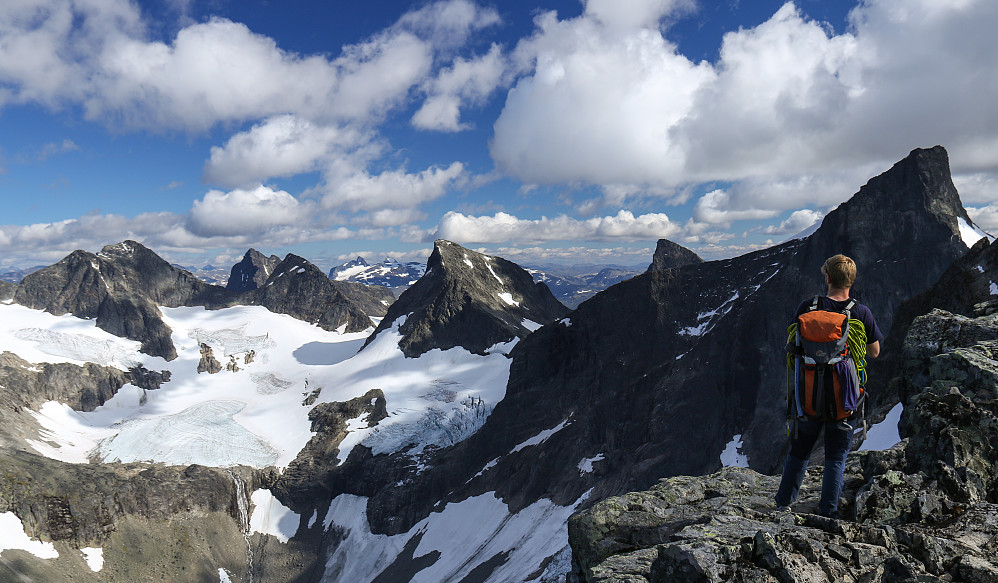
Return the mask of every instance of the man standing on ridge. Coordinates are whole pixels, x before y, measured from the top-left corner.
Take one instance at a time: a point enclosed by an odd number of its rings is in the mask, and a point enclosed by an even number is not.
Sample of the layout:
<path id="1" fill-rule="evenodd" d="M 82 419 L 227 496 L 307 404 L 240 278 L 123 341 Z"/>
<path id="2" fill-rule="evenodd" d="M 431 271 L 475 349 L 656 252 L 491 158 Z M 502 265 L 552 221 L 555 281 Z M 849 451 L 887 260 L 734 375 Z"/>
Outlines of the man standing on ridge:
<path id="1" fill-rule="evenodd" d="M 838 505 L 843 483 L 846 456 L 850 450 L 853 428 L 850 417 L 837 421 L 823 421 L 804 417 L 800 411 L 800 401 L 798 397 L 795 425 L 790 437 L 790 447 L 784 466 L 781 482 L 774 500 L 778 508 L 785 509 L 796 500 L 806 471 L 811 452 L 823 428 L 824 431 L 825 462 L 821 495 L 818 507 L 819 515 L 838 519 Z M 850 258 L 839 254 L 826 260 L 821 269 L 827 289 L 827 296 L 806 300 L 796 309 L 795 320 L 799 319 L 801 315 L 813 310 L 848 314 L 848 319 L 861 321 L 867 334 L 866 355 L 875 359 L 880 354 L 880 342 L 883 336 L 870 309 L 866 306 L 851 300 L 849 294 L 857 273 L 856 263 Z M 794 372 L 796 382 L 801 378 Z M 830 392 L 832 383 L 827 383 Z"/>

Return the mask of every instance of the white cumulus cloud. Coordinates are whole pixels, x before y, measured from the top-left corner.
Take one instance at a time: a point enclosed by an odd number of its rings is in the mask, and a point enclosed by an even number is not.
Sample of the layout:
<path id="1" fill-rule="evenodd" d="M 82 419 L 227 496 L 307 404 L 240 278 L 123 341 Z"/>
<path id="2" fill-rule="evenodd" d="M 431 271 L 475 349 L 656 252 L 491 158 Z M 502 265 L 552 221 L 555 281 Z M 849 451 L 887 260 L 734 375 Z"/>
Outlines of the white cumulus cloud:
<path id="1" fill-rule="evenodd" d="M 205 194 L 202 200 L 193 203 L 186 226 L 193 233 L 201 237 L 244 235 L 259 233 L 275 227 L 293 227 L 307 216 L 307 208 L 286 191 L 276 191 L 268 187 L 260 185 L 251 190 L 238 189 L 228 192 L 213 190 Z"/>
<path id="2" fill-rule="evenodd" d="M 507 213 L 499 212 L 492 216 L 469 216 L 456 212 L 449 212 L 442 217 L 433 236 L 464 243 L 531 243 L 553 241 L 667 238 L 679 232 L 681 228 L 670 220 L 666 214 L 652 213 L 636 216 L 627 210 L 620 210 L 617 215 L 579 220 L 563 215 L 553 218 L 521 219 Z"/>
<path id="3" fill-rule="evenodd" d="M 210 160 L 205 164 L 204 175 L 207 181 L 230 187 L 239 187 L 277 177 L 290 176 L 316 170 L 320 161 L 340 149 L 354 146 L 361 142 L 363 136 L 356 130 L 331 126 L 323 126 L 293 115 L 283 115 L 268 119 L 246 131 L 232 136 L 224 146 L 212 147 Z"/>
<path id="4" fill-rule="evenodd" d="M 491 152 L 499 168 L 529 184 L 580 183 L 601 186 L 624 184 L 671 188 L 711 181 L 753 181 L 752 189 L 729 188 L 731 210 L 780 212 L 802 207 L 804 197 L 817 196 L 819 206 L 840 203 L 862 183 L 858 167 L 885 169 L 916 147 L 947 146 L 957 172 L 995 172 L 998 166 L 998 110 L 990 104 L 998 90 L 998 45 L 993 40 L 993 23 L 998 21 L 998 3 L 980 0 L 945 3 L 932 0 L 867 0 L 854 7 L 847 30 L 840 32 L 810 18 L 790 1 L 764 23 L 725 34 L 717 62 L 696 64 L 677 52 L 661 22 L 682 13 L 682 4 L 644 0 L 622 7 L 607 0 L 590 0 L 582 17 L 560 20 L 551 12 L 538 17 L 536 34 L 521 41 L 511 55 L 522 76 L 514 83 L 496 126 Z M 785 189 L 805 174 L 811 191 Z M 752 205 L 741 194 L 768 193 L 764 202 Z M 829 194 L 849 174 L 852 187 Z"/>
<path id="5" fill-rule="evenodd" d="M 441 70 L 436 78 L 426 84 L 427 97 L 422 106 L 412 117 L 412 123 L 416 128 L 443 131 L 458 131 L 468 127 L 460 121 L 461 108 L 465 102 L 473 105 L 482 103 L 499 85 L 506 71 L 506 64 L 500 47 L 494 44 L 488 53 L 478 58 L 468 59 L 457 57 L 451 67 Z"/>
<path id="6" fill-rule="evenodd" d="M 802 209 L 793 212 L 789 217 L 778 225 L 772 225 L 763 229 L 763 233 L 776 235 L 793 234 L 799 233 L 819 222 L 824 215 L 820 212 L 809 209 Z"/>
<path id="7" fill-rule="evenodd" d="M 354 210 L 374 211 L 389 208 L 405 208 L 414 207 L 438 198 L 464 173 L 464 166 L 457 161 L 444 168 L 434 166 L 417 173 L 409 173 L 402 169 L 387 171 L 374 175 L 362 171 L 344 176 L 333 176 L 321 201 L 325 208 L 348 208 Z"/>

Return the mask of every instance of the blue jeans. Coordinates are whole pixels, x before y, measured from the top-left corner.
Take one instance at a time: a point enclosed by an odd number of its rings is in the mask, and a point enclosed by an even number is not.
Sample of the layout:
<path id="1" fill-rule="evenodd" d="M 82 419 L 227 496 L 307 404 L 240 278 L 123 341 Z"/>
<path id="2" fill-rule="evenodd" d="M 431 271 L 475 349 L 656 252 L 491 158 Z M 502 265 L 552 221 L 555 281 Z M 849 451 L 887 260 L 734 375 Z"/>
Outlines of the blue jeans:
<path id="1" fill-rule="evenodd" d="M 811 452 L 823 428 L 824 430 L 825 462 L 821 495 L 818 507 L 818 514 L 832 518 L 838 518 L 838 502 L 842 490 L 846 457 L 850 449 L 853 428 L 849 422 L 826 423 L 802 419 L 797 421 L 796 431 L 792 431 L 790 449 L 786 459 L 780 485 L 774 499 L 777 505 L 788 506 L 796 500 L 806 471 Z"/>

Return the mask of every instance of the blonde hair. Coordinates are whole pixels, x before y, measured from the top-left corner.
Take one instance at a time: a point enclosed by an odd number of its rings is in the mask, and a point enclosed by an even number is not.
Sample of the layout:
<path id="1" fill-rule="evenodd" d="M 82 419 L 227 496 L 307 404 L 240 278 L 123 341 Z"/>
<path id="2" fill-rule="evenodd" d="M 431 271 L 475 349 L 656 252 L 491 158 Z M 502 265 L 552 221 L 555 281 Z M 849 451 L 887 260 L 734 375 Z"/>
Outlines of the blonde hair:
<path id="1" fill-rule="evenodd" d="M 833 287 L 840 288 L 850 288 L 856 279 L 857 269 L 855 262 L 850 258 L 842 254 L 838 254 L 827 259 L 820 271 L 829 278 L 829 282 Z"/>

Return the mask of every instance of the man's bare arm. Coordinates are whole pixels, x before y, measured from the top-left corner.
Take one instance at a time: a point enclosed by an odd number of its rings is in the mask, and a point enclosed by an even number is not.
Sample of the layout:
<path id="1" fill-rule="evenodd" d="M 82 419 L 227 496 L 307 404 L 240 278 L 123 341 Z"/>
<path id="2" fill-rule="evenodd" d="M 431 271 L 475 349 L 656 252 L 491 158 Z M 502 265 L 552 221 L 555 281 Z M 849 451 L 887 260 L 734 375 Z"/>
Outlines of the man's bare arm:
<path id="1" fill-rule="evenodd" d="M 880 341 L 876 341 L 867 345 L 867 356 L 870 358 L 877 358 L 880 353 Z"/>

